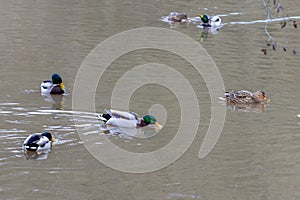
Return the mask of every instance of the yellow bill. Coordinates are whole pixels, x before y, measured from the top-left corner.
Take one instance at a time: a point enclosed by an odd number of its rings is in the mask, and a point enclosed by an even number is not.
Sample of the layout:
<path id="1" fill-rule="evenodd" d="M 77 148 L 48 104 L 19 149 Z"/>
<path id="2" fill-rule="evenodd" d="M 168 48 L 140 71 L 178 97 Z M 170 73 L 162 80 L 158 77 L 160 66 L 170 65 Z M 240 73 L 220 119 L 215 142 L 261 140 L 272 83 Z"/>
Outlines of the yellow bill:
<path id="1" fill-rule="evenodd" d="M 60 87 L 63 91 L 65 89 L 65 85 L 62 83 L 60 83 Z"/>
<path id="2" fill-rule="evenodd" d="M 156 121 L 154 125 L 160 128 L 162 128 L 162 126 L 157 122 Z"/>

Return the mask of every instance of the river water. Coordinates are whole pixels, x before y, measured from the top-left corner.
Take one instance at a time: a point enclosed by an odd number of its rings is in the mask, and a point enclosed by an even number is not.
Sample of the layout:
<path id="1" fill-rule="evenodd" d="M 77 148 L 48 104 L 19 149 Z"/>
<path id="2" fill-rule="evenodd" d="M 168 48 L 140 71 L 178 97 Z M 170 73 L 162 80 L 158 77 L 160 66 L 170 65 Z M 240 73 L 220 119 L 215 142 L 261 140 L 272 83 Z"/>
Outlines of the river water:
<path id="1" fill-rule="evenodd" d="M 300 146 L 300 79 L 299 54 L 294 55 L 291 49 L 300 47 L 299 29 L 294 29 L 292 21 L 283 29 L 278 21 L 270 23 L 268 29 L 271 35 L 277 40 L 278 47 L 275 52 L 267 44 L 268 38 L 264 32 L 265 23 L 239 24 L 230 24 L 230 22 L 248 22 L 267 19 L 262 2 L 250 0 L 240 1 L 203 1 L 199 2 L 187 1 L 121 1 L 117 0 L 97 1 L 66 0 L 60 1 L 12 1 L 1 1 L 0 68 L 0 194 L 2 199 L 153 199 L 298 199 L 300 195 Z M 264 90 L 271 100 L 270 105 L 251 108 L 228 107 L 223 131 L 213 150 L 203 159 L 198 159 L 198 153 L 209 124 L 210 114 L 210 97 L 202 77 L 195 76 L 195 70 L 184 60 L 168 53 L 149 49 L 129 53 L 115 61 L 107 71 L 96 92 L 96 111 L 101 112 L 108 107 L 112 88 L 120 76 L 130 67 L 155 61 L 173 67 L 191 81 L 199 102 L 201 117 L 199 129 L 192 145 L 180 158 L 167 167 L 154 172 L 137 174 L 118 171 L 107 166 L 95 159 L 86 149 L 77 132 L 73 114 L 82 122 L 80 128 L 88 133 L 97 130 L 102 133 L 100 124 L 95 115 L 84 110 L 78 111 L 72 109 L 72 94 L 74 83 L 79 67 L 90 51 L 107 38 L 122 31 L 142 27 L 159 27 L 175 30 L 185 34 L 201 44 L 211 56 L 218 67 L 227 90 L 235 89 Z M 175 97 L 168 89 L 149 84 L 138 89 L 130 103 L 130 109 L 138 113 L 144 113 L 154 104 L 162 104 L 168 115 L 162 131 L 153 137 L 145 138 L 128 137 L 123 135 L 111 135 L 110 140 L 122 148 L 136 152 L 150 152 L 167 144 L 175 136 L 181 112 Z M 222 21 L 226 24 L 214 34 L 201 29 L 194 23 L 171 25 L 159 19 L 172 11 L 184 12 L 193 17 L 200 13 L 217 14 L 222 16 Z M 57 139 L 49 155 L 24 155 L 21 148 L 22 143 L 29 134 L 45 132 L 51 131 Z M 61 74 L 69 94 L 62 97 L 44 98 L 39 94 L 39 84 L 44 80 L 49 79 L 54 72 Z M 297 16 L 299 9 L 294 1 L 282 1 L 285 9 L 278 17 Z M 267 48 L 267 56 L 262 53 L 262 48 Z M 280 49 L 287 47 L 287 53 Z M 95 143 L 101 145 L 100 141 Z"/>

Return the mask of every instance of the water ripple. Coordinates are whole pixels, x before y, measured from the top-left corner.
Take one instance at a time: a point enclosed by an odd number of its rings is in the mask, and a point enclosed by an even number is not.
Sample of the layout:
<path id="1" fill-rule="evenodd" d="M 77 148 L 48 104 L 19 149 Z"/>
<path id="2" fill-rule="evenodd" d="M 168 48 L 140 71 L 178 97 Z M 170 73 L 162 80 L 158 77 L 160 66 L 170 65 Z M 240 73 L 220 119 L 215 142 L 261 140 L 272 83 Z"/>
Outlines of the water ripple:
<path id="1" fill-rule="evenodd" d="M 14 133 L 27 132 L 27 130 L 23 130 L 14 128 L 12 129 L 0 129 L 0 133 Z"/>
<path id="2" fill-rule="evenodd" d="M 7 103 L 0 103 L 0 106 L 8 106 L 15 105 L 19 105 L 19 103 L 9 102 Z"/>
<path id="3" fill-rule="evenodd" d="M 224 24 L 233 24 L 231 25 L 240 24 L 246 25 L 249 24 L 264 23 L 278 22 L 282 21 L 286 21 L 290 19 L 300 19 L 300 16 L 291 16 L 291 17 L 275 18 L 272 19 L 258 20 L 246 22 L 229 22 Z"/>

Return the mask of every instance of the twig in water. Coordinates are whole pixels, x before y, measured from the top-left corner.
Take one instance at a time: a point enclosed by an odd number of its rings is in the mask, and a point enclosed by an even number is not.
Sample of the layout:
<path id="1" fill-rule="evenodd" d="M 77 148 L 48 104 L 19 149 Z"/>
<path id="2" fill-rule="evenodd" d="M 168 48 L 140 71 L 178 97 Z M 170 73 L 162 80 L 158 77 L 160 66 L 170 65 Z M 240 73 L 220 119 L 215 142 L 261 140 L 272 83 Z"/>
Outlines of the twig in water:
<path id="1" fill-rule="evenodd" d="M 287 47 L 280 45 L 275 38 L 272 37 L 268 30 L 269 21 L 271 21 L 272 17 L 272 16 L 271 12 L 275 9 L 277 14 L 284 10 L 284 8 L 281 3 L 280 0 L 273 0 L 273 6 L 270 5 L 270 0 L 261 0 L 263 1 L 263 5 L 266 13 L 267 18 L 266 23 L 264 29 L 264 31 L 268 38 L 268 41 L 267 46 L 271 46 L 274 51 L 280 47 L 285 52 L 287 51 Z M 281 22 L 280 21 L 281 28 L 284 28 L 288 25 L 286 24 L 292 20 L 288 17 L 286 17 L 286 20 Z M 296 20 L 293 20 L 293 26 L 296 30 L 297 28 L 297 24 Z M 293 48 L 292 51 L 293 55 L 296 55 L 297 53 L 297 52 L 296 48 Z M 265 54 L 263 55 L 267 55 L 267 50 L 268 49 L 264 48 L 261 51 Z"/>

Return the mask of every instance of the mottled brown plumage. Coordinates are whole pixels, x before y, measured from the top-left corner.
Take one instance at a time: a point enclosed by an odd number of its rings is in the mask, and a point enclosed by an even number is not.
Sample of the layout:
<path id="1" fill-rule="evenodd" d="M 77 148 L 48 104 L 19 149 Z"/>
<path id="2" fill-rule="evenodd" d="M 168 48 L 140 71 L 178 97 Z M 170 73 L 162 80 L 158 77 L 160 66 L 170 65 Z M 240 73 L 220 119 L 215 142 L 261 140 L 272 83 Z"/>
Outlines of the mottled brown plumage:
<path id="1" fill-rule="evenodd" d="M 186 14 L 185 13 L 171 12 L 168 16 L 168 20 L 171 21 L 176 22 L 180 22 L 184 19 L 187 20 L 188 18 Z"/>
<path id="2" fill-rule="evenodd" d="M 249 91 L 245 90 L 241 90 L 237 91 L 234 91 L 226 92 L 224 98 L 225 98 L 227 103 L 230 104 L 247 104 L 262 103 L 267 101 L 267 96 L 266 98 L 265 92 L 261 91 L 257 91 L 253 93 Z"/>

